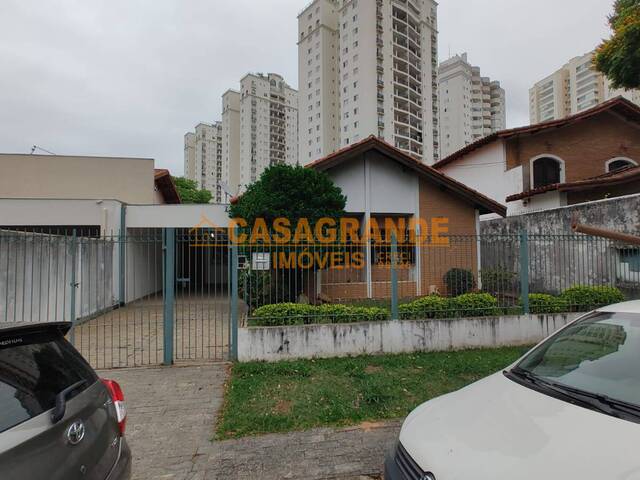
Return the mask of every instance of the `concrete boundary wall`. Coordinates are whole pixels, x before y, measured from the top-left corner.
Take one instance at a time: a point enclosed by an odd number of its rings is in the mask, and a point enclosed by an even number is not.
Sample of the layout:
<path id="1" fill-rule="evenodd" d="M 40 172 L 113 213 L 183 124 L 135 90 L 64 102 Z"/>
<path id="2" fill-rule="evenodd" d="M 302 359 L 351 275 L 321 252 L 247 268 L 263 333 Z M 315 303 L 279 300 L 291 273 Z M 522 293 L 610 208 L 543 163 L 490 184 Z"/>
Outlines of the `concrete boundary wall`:
<path id="1" fill-rule="evenodd" d="M 324 358 L 387 353 L 405 353 L 429 351 L 443 351 L 473 348 L 511 346 L 535 344 L 575 319 L 582 314 L 573 313 L 552 315 L 528 315 L 436 320 L 395 321 L 364 323 L 275 327 L 252 327 L 239 329 L 238 348 L 239 361 L 274 361 L 307 358 Z"/>

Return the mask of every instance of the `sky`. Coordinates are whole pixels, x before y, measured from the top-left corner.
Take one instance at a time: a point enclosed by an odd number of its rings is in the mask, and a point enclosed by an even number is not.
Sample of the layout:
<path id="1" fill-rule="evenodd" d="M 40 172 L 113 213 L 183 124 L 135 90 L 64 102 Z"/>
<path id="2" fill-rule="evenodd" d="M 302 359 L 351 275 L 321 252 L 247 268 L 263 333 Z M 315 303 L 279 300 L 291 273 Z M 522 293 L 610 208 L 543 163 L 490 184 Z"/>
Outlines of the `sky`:
<path id="1" fill-rule="evenodd" d="M 308 0 L 84 0 L 1 0 L 0 13 L 0 153 L 29 153 L 33 144 L 57 154 L 118 156 L 156 158 L 156 168 L 169 168 L 175 176 L 183 173 L 183 135 L 198 123 L 221 120 L 221 94 L 229 88 L 238 88 L 240 77 L 249 72 L 274 72 L 282 74 L 290 85 L 297 87 L 297 15 Z M 483 75 L 502 82 L 507 94 L 507 126 L 512 127 L 528 124 L 528 88 L 574 57 L 588 52 L 609 35 L 606 20 L 614 0 L 441 0 L 438 11 L 440 60 L 457 53 L 468 52 L 470 62 L 480 67 Z"/>

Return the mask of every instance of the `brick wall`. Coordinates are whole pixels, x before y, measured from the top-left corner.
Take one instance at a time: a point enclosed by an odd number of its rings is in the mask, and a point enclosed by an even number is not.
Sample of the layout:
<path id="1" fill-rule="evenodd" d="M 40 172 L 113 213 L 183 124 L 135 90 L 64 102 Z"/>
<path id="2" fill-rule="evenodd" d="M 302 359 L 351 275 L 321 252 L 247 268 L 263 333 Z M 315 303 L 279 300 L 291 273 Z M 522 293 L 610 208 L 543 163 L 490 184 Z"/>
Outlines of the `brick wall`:
<path id="1" fill-rule="evenodd" d="M 476 215 L 474 206 L 462 200 L 457 196 L 426 181 L 420 181 L 419 207 L 421 217 L 429 220 L 434 217 L 445 217 L 449 219 L 449 227 L 450 243 L 449 247 L 441 246 L 425 246 L 421 248 L 421 288 L 423 294 L 428 294 L 431 288 L 435 288 L 443 294 L 447 293 L 443 277 L 452 268 L 461 268 L 473 271 L 477 275 L 477 248 L 476 239 L 469 236 L 476 235 Z"/>
<path id="2" fill-rule="evenodd" d="M 511 169 L 519 165 L 529 166 L 530 159 L 543 154 L 549 154 L 557 156 L 564 160 L 566 177 L 567 182 L 598 176 L 605 173 L 605 163 L 615 157 L 626 157 L 640 163 L 640 127 L 625 121 L 611 112 L 605 112 L 600 115 L 566 127 L 546 131 L 530 136 L 524 136 L 508 140 L 506 149 L 507 155 L 507 168 Z M 529 188 L 529 168 L 523 168 L 523 191 Z"/>

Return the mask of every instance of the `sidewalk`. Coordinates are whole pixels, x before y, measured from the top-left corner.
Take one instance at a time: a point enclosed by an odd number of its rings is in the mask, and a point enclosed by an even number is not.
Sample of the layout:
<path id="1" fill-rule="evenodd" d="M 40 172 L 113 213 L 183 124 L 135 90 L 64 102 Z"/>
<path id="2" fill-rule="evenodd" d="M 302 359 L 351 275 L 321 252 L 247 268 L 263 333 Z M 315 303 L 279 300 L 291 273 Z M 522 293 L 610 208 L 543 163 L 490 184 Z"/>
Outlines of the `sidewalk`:
<path id="1" fill-rule="evenodd" d="M 400 423 L 368 424 L 357 427 L 338 429 L 321 429 L 283 434 L 274 434 L 212 443 L 216 414 L 222 406 L 224 384 L 227 378 L 227 364 L 209 364 L 207 365 L 164 368 L 127 369 L 100 371 L 101 376 L 117 380 L 124 390 L 128 409 L 127 436 L 134 458 L 134 480 L 286 479 L 299 480 L 380 478 L 384 455 L 397 437 Z"/>

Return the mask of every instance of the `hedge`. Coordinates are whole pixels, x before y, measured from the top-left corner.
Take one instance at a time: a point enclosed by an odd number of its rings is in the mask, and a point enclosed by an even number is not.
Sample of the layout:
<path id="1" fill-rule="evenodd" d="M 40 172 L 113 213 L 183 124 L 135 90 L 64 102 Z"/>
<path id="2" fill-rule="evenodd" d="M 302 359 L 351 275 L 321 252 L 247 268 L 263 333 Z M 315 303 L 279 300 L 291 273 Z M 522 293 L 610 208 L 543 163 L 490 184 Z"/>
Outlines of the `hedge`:
<path id="1" fill-rule="evenodd" d="M 575 286 L 566 290 L 561 294 L 560 298 L 565 302 L 568 309 L 573 312 L 586 311 L 607 305 L 621 302 L 625 300 L 623 293 L 617 288 L 608 286 Z"/>
<path id="2" fill-rule="evenodd" d="M 486 293 L 469 293 L 455 297 L 450 300 L 454 312 L 454 316 L 459 317 L 494 316 L 500 315 L 503 313 L 498 304 L 498 300 L 490 294 Z"/>
<path id="3" fill-rule="evenodd" d="M 277 326 L 328 323 L 346 323 L 384 321 L 390 318 L 389 310 L 381 307 L 366 307 L 337 304 L 327 304 L 318 306 L 290 303 L 280 303 L 260 307 L 255 310 L 249 322 L 251 326 Z M 399 306 L 400 320 L 493 316 L 523 313 L 521 304 L 510 307 L 500 307 L 497 298 L 487 293 L 469 293 L 450 298 L 434 295 L 430 295 Z M 621 291 L 614 287 L 598 287 L 576 286 L 566 290 L 559 296 L 534 293 L 529 295 L 530 313 L 535 314 L 552 314 L 564 312 L 588 311 L 605 305 L 622 302 L 625 298 Z"/>
<path id="4" fill-rule="evenodd" d="M 337 304 L 327 304 L 318 306 L 290 303 L 282 303 L 263 306 L 255 310 L 249 321 L 251 326 L 275 326 L 298 325 L 328 323 L 348 323 L 389 320 L 390 315 L 388 310 L 380 307 L 362 307 Z"/>
<path id="5" fill-rule="evenodd" d="M 399 306 L 400 319 L 420 319 L 443 318 L 469 317 L 476 316 L 494 316 L 503 314 L 503 311 L 499 308 L 497 299 L 492 295 L 485 293 L 469 293 L 450 298 L 443 297 L 436 295 L 432 295 L 420 298 L 412 302 Z"/>
<path id="6" fill-rule="evenodd" d="M 316 307 L 304 304 L 288 303 L 275 304 L 265 305 L 254 310 L 250 324 L 257 326 L 273 326 L 296 325 L 301 325 L 311 323 Z"/>
<path id="7" fill-rule="evenodd" d="M 410 303 L 399 305 L 399 315 L 401 319 L 442 318 L 446 318 L 448 315 L 451 308 L 450 299 L 436 295 L 425 296 Z"/>
<path id="8" fill-rule="evenodd" d="M 530 313 L 535 314 L 553 314 L 567 311 L 566 303 L 562 298 L 548 294 L 529 294 L 529 303 Z"/>

